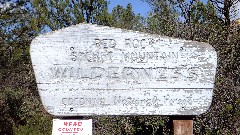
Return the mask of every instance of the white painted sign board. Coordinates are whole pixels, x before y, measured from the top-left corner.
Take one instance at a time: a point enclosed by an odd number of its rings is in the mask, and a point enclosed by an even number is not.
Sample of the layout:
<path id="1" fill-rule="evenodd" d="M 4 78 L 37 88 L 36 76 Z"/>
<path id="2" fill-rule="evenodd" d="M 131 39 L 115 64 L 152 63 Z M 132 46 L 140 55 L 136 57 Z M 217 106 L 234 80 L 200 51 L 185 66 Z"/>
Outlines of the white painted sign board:
<path id="1" fill-rule="evenodd" d="M 52 135 L 92 135 L 92 119 L 86 120 L 65 120 L 57 119 L 53 119 L 53 126 Z"/>
<path id="2" fill-rule="evenodd" d="M 80 24 L 36 37 L 31 44 L 31 57 L 39 92 L 42 102 L 45 108 L 50 114 L 59 116 L 110 115 L 197 115 L 206 111 L 211 104 L 217 63 L 217 56 L 215 51 L 209 44 L 183 40 L 156 35 L 125 30 L 103 26 L 87 24 Z"/>

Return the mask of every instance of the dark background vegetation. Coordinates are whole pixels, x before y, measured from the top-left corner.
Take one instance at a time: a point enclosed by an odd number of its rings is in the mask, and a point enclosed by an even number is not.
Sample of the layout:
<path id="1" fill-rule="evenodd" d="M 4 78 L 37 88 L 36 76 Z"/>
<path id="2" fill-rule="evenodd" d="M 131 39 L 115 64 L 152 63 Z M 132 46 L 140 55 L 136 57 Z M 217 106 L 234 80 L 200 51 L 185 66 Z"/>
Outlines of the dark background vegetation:
<path id="1" fill-rule="evenodd" d="M 31 134 L 35 135 L 40 134 L 51 134 L 52 126 L 52 117 L 44 110 L 39 98 L 29 53 L 29 47 L 32 39 L 38 35 L 49 31 L 53 31 L 65 27 L 84 22 L 146 32 L 174 37 L 184 39 L 206 42 L 212 45 L 218 53 L 218 65 L 212 104 L 209 110 L 205 113 L 194 118 L 194 134 L 205 135 L 235 135 L 240 134 L 240 24 L 239 20 L 233 20 L 236 10 L 235 3 L 240 0 L 210 0 L 205 4 L 197 0 L 144 0 L 151 5 L 151 10 L 147 17 L 143 17 L 138 14 L 134 14 L 130 3 L 125 8 L 119 5 L 114 8 L 110 14 L 108 11 L 108 2 L 101 0 L 61 0 L 57 1 L 53 0 L 0 0 L 1 4 L 10 2 L 10 6 L 0 7 L 0 111 L 0 135 L 20 134 L 19 135 Z M 93 132 L 98 135 L 107 134 L 130 134 L 134 135 L 169 134 L 170 129 L 169 124 L 169 117 L 165 116 L 96 116 L 87 118 L 93 118 Z"/>

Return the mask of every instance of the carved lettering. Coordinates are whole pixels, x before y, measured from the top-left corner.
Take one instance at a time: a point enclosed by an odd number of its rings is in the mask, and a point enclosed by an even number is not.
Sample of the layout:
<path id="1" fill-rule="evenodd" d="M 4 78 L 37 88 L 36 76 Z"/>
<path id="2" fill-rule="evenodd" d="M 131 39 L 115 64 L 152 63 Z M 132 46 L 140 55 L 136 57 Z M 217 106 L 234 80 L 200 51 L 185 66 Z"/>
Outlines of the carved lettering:
<path id="1" fill-rule="evenodd" d="M 169 40 L 168 39 L 164 39 L 156 38 L 158 39 L 149 38 L 135 39 L 137 38 L 130 39 L 132 38 L 126 38 L 125 41 L 125 47 L 131 48 L 135 48 L 144 49 L 148 47 L 148 48 L 153 46 L 154 45 L 161 45 L 168 44 L 169 42 Z M 174 43 L 177 41 L 173 40 L 173 44 Z"/>
<path id="2" fill-rule="evenodd" d="M 101 79 L 105 73 L 105 69 L 100 67 L 91 67 L 91 72 L 92 70 L 91 75 L 92 75 L 91 78 L 94 79 L 92 78 L 97 79 Z"/>
<path id="3" fill-rule="evenodd" d="M 141 82 L 146 80 L 146 79 L 154 81 L 160 81 L 173 82 L 181 80 L 193 82 L 198 81 L 199 76 L 197 73 L 202 70 L 198 67 L 194 67 L 187 69 L 189 68 L 183 67 L 172 68 L 166 67 L 159 67 L 151 68 L 153 67 L 145 68 L 123 67 L 122 68 L 116 67 L 109 67 L 107 68 L 99 67 L 81 68 L 71 67 L 54 67 L 50 69 L 49 77 L 53 79 L 60 79 L 59 81 L 62 79 L 74 79 L 79 80 L 92 79 L 88 81 L 98 81 L 102 79 L 108 79 L 106 80 L 116 79 L 120 79 L 124 81 L 130 81 Z"/>
<path id="4" fill-rule="evenodd" d="M 111 78 L 120 78 L 119 75 L 119 70 L 118 72 L 119 68 L 120 67 L 109 67 L 108 73 L 108 77 Z"/>
<path id="5" fill-rule="evenodd" d="M 123 56 L 123 58 L 122 59 L 127 62 L 134 63 L 134 62 L 138 62 L 140 63 L 145 62 L 145 63 L 150 61 L 153 60 L 159 60 L 168 61 L 168 60 L 172 61 L 176 61 L 178 58 L 178 52 L 130 52 L 132 53 L 128 52 L 122 52 Z"/>
<path id="6" fill-rule="evenodd" d="M 197 100 L 193 98 L 189 92 L 191 92 L 191 89 L 177 89 L 177 91 L 183 90 L 186 92 L 190 94 L 188 98 L 189 99 L 180 99 L 182 98 L 177 96 L 166 94 L 164 94 L 162 98 L 160 98 L 157 96 L 152 96 L 148 98 L 138 98 L 126 96 L 109 96 L 107 101 L 105 98 L 95 97 L 74 97 L 62 98 L 62 104 L 65 108 L 72 107 L 97 107 L 113 105 L 122 106 L 150 106 L 157 107 L 164 106 L 163 104 L 165 104 L 165 106 L 171 106 L 174 104 L 177 104 L 181 106 L 182 107 L 186 107 L 192 104 L 192 102 L 198 102 Z M 203 96 L 200 98 L 204 98 L 206 100 L 211 100 Z M 201 91 L 203 90 L 198 90 Z M 192 101 L 195 100 L 197 101 Z"/>
<path id="7" fill-rule="evenodd" d="M 153 43 L 163 41 L 160 39 L 155 40 L 153 39 L 125 39 L 125 46 L 129 48 L 137 48 L 142 50 L 140 51 L 127 51 L 119 50 L 119 52 L 105 51 L 100 51 L 102 49 L 106 50 L 107 49 L 114 48 L 117 46 L 117 42 L 113 39 L 95 39 L 94 42 L 94 46 L 95 46 L 99 49 L 101 49 L 98 51 L 91 51 L 93 50 L 87 51 L 77 50 L 76 48 L 72 47 L 70 47 L 70 57 L 72 61 L 84 62 L 95 63 L 101 63 L 109 61 L 113 61 L 125 62 L 136 63 L 134 62 L 141 63 L 146 63 L 152 60 L 165 61 L 175 61 L 179 58 L 178 53 L 179 52 L 151 51 L 143 51 L 145 50 L 149 50 L 149 46 L 151 48 Z M 120 57 L 119 54 L 123 54 Z M 155 50 L 154 47 L 153 50 Z M 114 60 L 113 59 L 114 56 Z"/>
<path id="8" fill-rule="evenodd" d="M 106 99 L 104 98 L 88 98 L 78 97 L 74 98 L 71 97 L 67 98 L 62 98 L 62 105 L 66 107 L 70 107 L 68 106 L 75 107 L 90 106 L 92 107 L 97 106 L 102 106 L 107 105 L 106 103 Z"/>
<path id="9" fill-rule="evenodd" d="M 111 48 L 115 48 L 117 44 L 116 43 L 115 39 L 95 39 L 94 45 L 99 48 L 105 48 L 103 49 Z"/>
<path id="10" fill-rule="evenodd" d="M 71 52 L 70 57 L 71 55 L 71 60 L 74 61 L 78 60 L 77 59 L 77 57 L 76 53 L 78 52 L 76 52 L 74 47 L 70 47 Z"/>
<path id="11" fill-rule="evenodd" d="M 78 25 L 37 37 L 33 40 L 30 49 L 34 72 L 36 77 L 38 87 L 44 107 L 53 115 L 67 116 L 82 115 L 152 115 L 197 115 L 206 111 L 211 102 L 217 63 L 217 56 L 215 51 L 210 45 L 193 41 L 189 41 L 149 34 L 93 25 L 87 24 L 78 24 Z"/>

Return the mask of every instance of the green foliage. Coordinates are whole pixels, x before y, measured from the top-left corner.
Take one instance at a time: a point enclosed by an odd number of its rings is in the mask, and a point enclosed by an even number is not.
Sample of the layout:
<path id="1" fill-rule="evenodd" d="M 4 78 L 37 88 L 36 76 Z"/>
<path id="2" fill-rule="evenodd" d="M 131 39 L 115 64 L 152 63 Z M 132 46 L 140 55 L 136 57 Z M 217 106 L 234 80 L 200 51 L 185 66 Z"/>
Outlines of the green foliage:
<path id="1" fill-rule="evenodd" d="M 34 14 L 33 15 L 32 22 L 36 24 L 40 27 L 41 30 L 46 30 L 51 31 L 76 24 L 84 22 L 90 23 L 94 23 L 104 25 L 109 25 L 111 20 L 110 14 L 106 11 L 108 11 L 108 2 L 104 0 L 63 0 L 59 1 L 49 0 L 33 0 L 32 6 Z"/>
<path id="2" fill-rule="evenodd" d="M 19 135 L 42 135 L 51 134 L 52 130 L 52 118 L 50 116 L 46 115 L 47 116 L 37 114 L 27 119 L 27 121 L 25 125 L 21 125 L 17 127 L 13 127 L 14 133 L 14 134 Z"/>
<path id="3" fill-rule="evenodd" d="M 133 30 L 144 31 L 143 27 L 144 23 L 144 21 L 143 17 L 139 15 L 135 15 L 132 9 L 132 5 L 130 4 L 128 4 L 125 8 L 119 5 L 113 8 L 112 13 L 112 21 L 111 26 L 115 27 L 120 28 L 131 30 Z"/>
<path id="4" fill-rule="evenodd" d="M 175 8 L 176 4 L 167 0 L 162 0 L 164 1 L 153 1 L 149 2 L 151 3 L 153 7 L 153 11 L 149 14 L 148 21 L 147 20 L 149 32 L 164 35 L 177 37 L 177 23 L 179 16 L 179 14 Z"/>
<path id="5" fill-rule="evenodd" d="M 235 26 L 229 25 L 229 17 L 226 13 L 222 14 L 217 11 L 215 6 L 209 1 L 205 4 L 200 1 L 185 1 L 185 5 L 190 5 L 191 9 L 180 10 L 181 1 L 163 0 L 145 0 L 152 6 L 152 10 L 147 18 L 142 17 L 140 14 L 136 15 L 133 11 L 131 3 L 124 7 L 119 5 L 112 9 L 112 14 L 108 13 L 108 6 L 109 2 L 104 0 L 62 0 L 58 1 L 48 0 L 35 0 L 31 1 L 25 0 L 21 0 L 11 1 L 8 7 L 0 9 L 0 103 L 0 134 L 6 135 L 17 134 L 51 134 L 52 124 L 52 118 L 43 108 L 37 90 L 29 54 L 29 46 L 32 39 L 37 35 L 46 31 L 51 31 L 83 22 L 87 22 L 121 28 L 142 31 L 181 38 L 207 42 L 213 45 L 218 54 L 218 66 L 213 99 L 210 109 L 205 113 L 194 118 L 194 133 L 210 135 L 217 134 L 240 134 L 240 53 L 240 40 L 239 25 Z M 93 118 L 94 134 L 134 134 L 138 135 L 145 134 L 170 134 L 170 129 L 169 118 L 165 116 L 98 116 Z M 230 8 L 226 4 L 224 10 Z M 183 11 L 188 11 L 185 17 Z M 184 19 L 179 18 L 184 16 Z"/>
<path id="6" fill-rule="evenodd" d="M 99 117 L 95 117 L 91 118 L 94 119 L 93 126 L 93 134 L 99 135 L 106 134 L 113 135 L 111 134 L 117 135 L 121 134 L 122 135 L 146 135 L 154 134 L 158 135 L 161 134 L 166 135 L 170 133 L 168 119 L 167 117 L 154 116 L 148 117 L 150 116 L 97 116 Z"/>
<path id="7" fill-rule="evenodd" d="M 38 98 L 34 97 L 31 97 L 33 98 L 27 96 L 27 92 L 22 89 L 4 88 L 6 89 L 1 89 L 0 94 L 0 108 L 1 112 L 0 113 L 1 117 L 0 122 L 0 133 L 8 135 L 15 134 L 25 135 L 26 134 L 43 134 L 50 133 L 51 131 L 51 122 L 52 118 L 48 115 L 47 115 L 43 112 L 42 111 L 43 109 L 40 102 Z"/>
<path id="8" fill-rule="evenodd" d="M 1 109 L 0 113 L 1 117 L 0 122 L 1 124 L 0 129 L 0 133 L 4 134 L 8 134 L 8 133 L 12 134 L 11 129 L 12 127 L 10 126 L 15 124 L 15 121 L 19 121 L 23 120 L 21 118 L 22 111 L 21 110 L 21 106 L 23 102 L 23 92 L 18 90 L 13 90 L 9 88 L 5 88 L 0 91 L 0 111 Z"/>
<path id="9" fill-rule="evenodd" d="M 6 61 L 6 57 L 12 57 L 12 52 L 14 48 L 17 48 L 21 52 L 23 56 L 27 56 L 29 52 L 26 52 L 26 49 L 31 40 L 34 36 L 37 33 L 30 28 L 33 26 L 29 25 L 29 24 L 31 20 L 31 12 L 27 5 L 30 3 L 25 0 L 20 0 L 15 2 L 11 2 L 11 3 L 8 8 L 6 8 L 0 9 L 1 16 L 0 17 L 1 26 L 0 29 L 0 34 L 1 38 L 0 43 L 1 50 L 6 51 L 7 55 L 3 55 L 3 53 L 0 53 L 2 58 L 4 56 Z M 7 63 L 3 63 L 4 66 Z"/>

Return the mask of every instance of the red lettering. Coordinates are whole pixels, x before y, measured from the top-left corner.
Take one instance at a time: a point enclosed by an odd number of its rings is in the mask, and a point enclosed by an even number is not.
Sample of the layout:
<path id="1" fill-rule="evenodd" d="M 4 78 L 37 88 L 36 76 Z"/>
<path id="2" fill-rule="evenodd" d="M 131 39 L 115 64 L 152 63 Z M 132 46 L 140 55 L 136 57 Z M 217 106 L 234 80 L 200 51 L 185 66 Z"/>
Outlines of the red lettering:
<path id="1" fill-rule="evenodd" d="M 70 125 L 68 126 L 72 126 L 72 122 L 67 123 Z"/>
<path id="2" fill-rule="evenodd" d="M 83 128 L 76 128 L 77 131 L 83 131 Z"/>
<path id="3" fill-rule="evenodd" d="M 64 125 L 67 126 L 68 126 L 68 122 L 64 122 Z"/>
<path id="4" fill-rule="evenodd" d="M 77 122 L 74 122 L 73 126 L 77 126 Z"/>
<path id="5" fill-rule="evenodd" d="M 58 131 L 61 131 L 61 128 L 59 128 Z"/>
<path id="6" fill-rule="evenodd" d="M 66 128 L 66 131 L 72 131 L 72 128 Z"/>
<path id="7" fill-rule="evenodd" d="M 78 126 L 81 126 L 82 124 L 82 122 L 78 122 Z"/>

